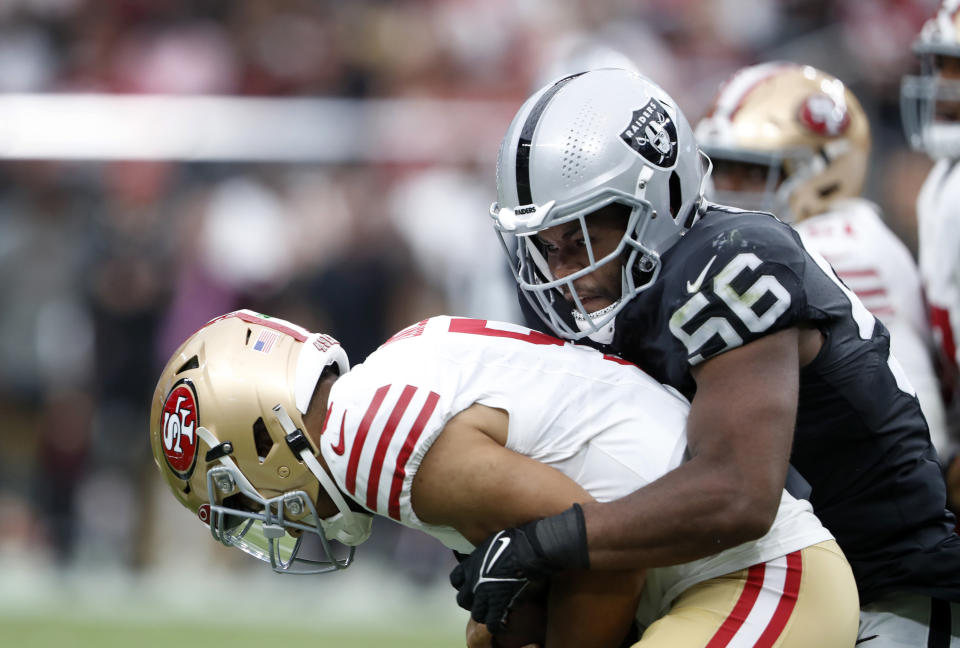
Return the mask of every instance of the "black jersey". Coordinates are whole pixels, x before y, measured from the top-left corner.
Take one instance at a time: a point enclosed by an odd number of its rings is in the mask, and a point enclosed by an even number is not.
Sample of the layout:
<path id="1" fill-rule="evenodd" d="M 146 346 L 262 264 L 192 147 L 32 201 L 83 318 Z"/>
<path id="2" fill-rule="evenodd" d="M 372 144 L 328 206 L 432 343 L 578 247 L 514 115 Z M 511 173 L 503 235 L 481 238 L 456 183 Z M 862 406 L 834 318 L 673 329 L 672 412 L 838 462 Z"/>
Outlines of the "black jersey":
<path id="1" fill-rule="evenodd" d="M 960 537 L 953 532 L 954 518 L 946 509 L 946 488 L 919 404 L 897 362 L 889 356 L 889 332 L 857 299 L 819 255 L 807 253 L 796 231 L 771 216 L 711 206 L 701 220 L 663 256 L 660 276 L 651 287 L 635 296 L 617 316 L 613 343 L 604 347 L 639 365 L 654 377 L 693 398 L 696 387 L 690 367 L 768 334 L 803 324 L 818 327 L 825 339 L 818 356 L 800 372 L 798 413 L 791 462 L 811 486 L 810 500 L 822 522 L 833 533 L 853 567 L 863 604 L 888 591 L 907 590 L 960 601 Z"/>

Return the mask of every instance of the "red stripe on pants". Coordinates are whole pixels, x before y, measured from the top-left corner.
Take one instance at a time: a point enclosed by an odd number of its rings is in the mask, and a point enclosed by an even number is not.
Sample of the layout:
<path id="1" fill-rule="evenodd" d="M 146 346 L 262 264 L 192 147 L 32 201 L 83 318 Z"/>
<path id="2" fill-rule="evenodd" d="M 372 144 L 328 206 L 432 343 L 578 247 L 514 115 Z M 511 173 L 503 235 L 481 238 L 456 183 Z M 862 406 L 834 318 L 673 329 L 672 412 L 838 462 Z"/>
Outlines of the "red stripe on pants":
<path id="1" fill-rule="evenodd" d="M 761 563 L 750 567 L 747 580 L 735 606 L 730 614 L 712 638 L 705 648 L 725 648 L 745 621 L 752 609 L 761 591 L 765 573 L 765 564 Z"/>

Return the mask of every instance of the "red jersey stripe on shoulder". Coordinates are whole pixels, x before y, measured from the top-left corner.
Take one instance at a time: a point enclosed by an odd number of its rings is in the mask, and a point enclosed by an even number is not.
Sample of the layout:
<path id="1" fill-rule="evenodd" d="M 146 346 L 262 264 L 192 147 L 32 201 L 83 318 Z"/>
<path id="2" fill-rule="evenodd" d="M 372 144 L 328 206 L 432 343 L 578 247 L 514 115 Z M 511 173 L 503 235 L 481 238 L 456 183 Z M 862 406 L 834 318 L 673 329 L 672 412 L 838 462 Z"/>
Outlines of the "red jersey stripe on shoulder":
<path id="1" fill-rule="evenodd" d="M 411 385 L 407 385 L 402 392 L 388 419 L 379 439 L 373 458 L 367 486 L 366 504 L 368 509 L 377 511 L 377 504 L 378 488 L 384 460 L 387 450 L 399 423 L 405 412 L 417 389 Z"/>
<path id="2" fill-rule="evenodd" d="M 379 388 L 376 392 L 362 419 L 352 446 L 346 474 L 345 486 L 351 495 L 356 495 L 356 475 L 364 443 L 371 424 L 391 386 L 386 385 Z"/>
<path id="3" fill-rule="evenodd" d="M 382 346 L 386 346 L 386 345 L 399 340 L 420 336 L 423 332 L 428 321 L 427 318 L 400 331 L 387 340 Z"/>
<path id="4" fill-rule="evenodd" d="M 782 594 L 779 602 L 768 625 L 755 644 L 755 648 L 772 648 L 782 633 L 795 607 L 802 578 L 802 556 L 800 551 L 796 551 L 787 555 L 787 571 Z"/>
<path id="5" fill-rule="evenodd" d="M 451 318 L 448 330 L 452 333 L 463 333 L 513 339 L 540 345 L 564 346 L 565 342 L 558 338 L 533 330 L 522 332 L 487 327 L 488 320 L 484 320 L 465 318 Z"/>
<path id="6" fill-rule="evenodd" d="M 765 563 L 760 563 L 749 568 L 747 580 L 733 609 L 724 622 L 708 643 L 705 648 L 725 648 L 746 620 L 760 593 L 765 575 Z"/>
<path id="7" fill-rule="evenodd" d="M 636 363 L 629 361 L 618 356 L 610 354 L 604 354 L 603 357 L 606 360 L 611 361 L 615 363 L 627 366 L 639 367 Z"/>
<path id="8" fill-rule="evenodd" d="M 406 472 L 405 468 L 415 446 L 436 406 L 440 397 L 438 393 L 430 391 L 425 403 L 413 424 L 398 455 L 393 475 L 388 501 L 388 516 L 396 520 L 400 521 L 400 511 L 399 498 Z"/>

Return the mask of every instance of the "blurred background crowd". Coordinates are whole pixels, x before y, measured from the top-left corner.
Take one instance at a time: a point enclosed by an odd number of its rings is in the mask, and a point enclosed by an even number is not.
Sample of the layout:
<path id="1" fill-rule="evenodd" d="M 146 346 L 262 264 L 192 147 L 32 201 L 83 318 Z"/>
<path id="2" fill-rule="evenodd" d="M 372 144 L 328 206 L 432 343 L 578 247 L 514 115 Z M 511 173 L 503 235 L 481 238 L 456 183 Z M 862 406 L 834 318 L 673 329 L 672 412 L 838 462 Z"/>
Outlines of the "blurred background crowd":
<path id="1" fill-rule="evenodd" d="M 0 558 L 67 567 L 90 565 L 141 571 L 164 564 L 164 548 L 197 523 L 160 491 L 147 436 L 150 398 L 162 364 L 181 340 L 216 314 L 246 306 L 338 337 L 356 364 L 394 331 L 425 316 L 447 313 L 496 319 L 517 319 L 511 279 L 486 213 L 496 193 L 493 167 L 500 138 L 517 106 L 579 51 L 612 47 L 674 95 L 692 123 L 699 119 L 723 78 L 744 65 L 774 58 L 812 64 L 844 80 L 865 105 L 873 130 L 872 164 L 866 195 L 883 205 L 890 227 L 915 251 L 914 199 L 930 162 L 906 149 L 899 118 L 899 79 L 916 65 L 909 48 L 921 25 L 937 8 L 936 0 L 320 0 L 0 0 L 0 95 L 82 93 L 338 98 L 352 101 L 429 99 L 450 102 L 436 156 L 306 161 L 3 159 L 0 165 Z M 418 582 L 445 579 L 450 558 L 438 545 L 383 525 L 360 553 L 381 556 Z M 395 128 L 413 142 L 436 135 L 398 122 Z M 456 108 L 475 104 L 486 109 L 468 114 Z"/>

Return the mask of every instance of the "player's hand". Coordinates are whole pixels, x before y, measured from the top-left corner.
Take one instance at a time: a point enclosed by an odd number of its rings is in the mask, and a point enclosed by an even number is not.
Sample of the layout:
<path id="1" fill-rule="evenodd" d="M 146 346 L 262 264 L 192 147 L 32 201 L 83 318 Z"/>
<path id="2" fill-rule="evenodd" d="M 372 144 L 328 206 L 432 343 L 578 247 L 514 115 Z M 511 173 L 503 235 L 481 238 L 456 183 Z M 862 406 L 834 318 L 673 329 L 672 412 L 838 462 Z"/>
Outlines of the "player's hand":
<path id="1" fill-rule="evenodd" d="M 480 545 L 451 572 L 450 579 L 452 585 L 458 590 L 457 601 L 460 606 L 470 611 L 473 619 L 485 624 L 494 635 L 504 630 L 508 613 L 531 581 L 545 581 L 555 572 L 567 569 L 589 569 L 589 557 L 583 511 L 578 503 L 561 513 L 496 533 Z"/>
<path id="2" fill-rule="evenodd" d="M 480 545 L 464 560 L 455 567 L 450 576 L 450 583 L 458 590 L 457 602 L 461 607 L 470 611 L 473 619 L 488 626 L 491 632 L 496 633 L 503 629 L 511 606 L 527 586 L 531 577 L 538 578 L 545 576 L 534 567 L 538 561 L 538 556 L 525 531 L 521 529 L 509 529 L 495 534 Z"/>

